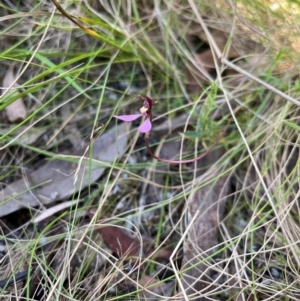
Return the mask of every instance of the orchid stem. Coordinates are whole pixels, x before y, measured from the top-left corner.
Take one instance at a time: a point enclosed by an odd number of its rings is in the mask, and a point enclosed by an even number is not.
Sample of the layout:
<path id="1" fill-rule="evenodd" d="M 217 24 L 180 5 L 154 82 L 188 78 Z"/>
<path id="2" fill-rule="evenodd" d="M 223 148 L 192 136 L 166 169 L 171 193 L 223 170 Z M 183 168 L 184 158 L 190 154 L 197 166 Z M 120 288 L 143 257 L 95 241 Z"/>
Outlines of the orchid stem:
<path id="1" fill-rule="evenodd" d="M 197 161 L 203 158 L 210 153 L 213 149 L 219 142 L 224 136 L 227 130 L 230 123 L 230 120 L 218 138 L 204 153 L 197 157 L 192 159 L 183 160 L 179 160 L 179 161 L 161 158 L 155 155 L 152 151 L 149 145 L 149 138 L 150 132 L 146 133 L 144 138 L 145 140 L 146 147 L 148 152 L 151 157 L 161 162 L 163 162 L 173 164 L 181 164 L 192 163 Z"/>

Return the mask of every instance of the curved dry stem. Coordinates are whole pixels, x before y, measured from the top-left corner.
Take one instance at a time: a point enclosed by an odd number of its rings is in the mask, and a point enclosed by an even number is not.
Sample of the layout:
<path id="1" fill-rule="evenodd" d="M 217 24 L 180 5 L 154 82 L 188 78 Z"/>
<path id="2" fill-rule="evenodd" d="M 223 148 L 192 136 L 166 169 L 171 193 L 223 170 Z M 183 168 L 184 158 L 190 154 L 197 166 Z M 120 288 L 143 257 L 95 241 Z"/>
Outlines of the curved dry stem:
<path id="1" fill-rule="evenodd" d="M 192 159 L 180 160 L 173 160 L 161 158 L 155 155 L 152 151 L 149 145 L 149 136 L 150 132 L 145 134 L 145 138 L 144 139 L 146 144 L 147 150 L 151 157 L 161 162 L 163 162 L 173 164 L 183 164 L 192 163 L 202 159 L 203 158 L 209 154 L 224 136 L 227 130 L 231 120 L 227 123 L 227 124 L 225 128 L 222 132 L 218 138 L 204 153 L 197 157 Z"/>

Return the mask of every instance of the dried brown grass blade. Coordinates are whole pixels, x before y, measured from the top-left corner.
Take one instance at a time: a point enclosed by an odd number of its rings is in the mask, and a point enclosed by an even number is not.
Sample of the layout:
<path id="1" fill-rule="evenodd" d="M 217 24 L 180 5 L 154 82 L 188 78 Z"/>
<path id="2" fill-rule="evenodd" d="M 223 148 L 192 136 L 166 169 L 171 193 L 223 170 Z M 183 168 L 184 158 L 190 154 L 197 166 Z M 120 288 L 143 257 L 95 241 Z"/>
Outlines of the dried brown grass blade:
<path id="1" fill-rule="evenodd" d="M 223 213 L 229 188 L 229 184 L 226 177 L 220 177 L 208 185 L 196 191 L 189 196 L 188 203 L 188 210 L 190 218 L 188 237 L 184 245 L 184 255 L 182 265 L 183 270 L 188 269 L 183 273 L 182 280 L 183 286 L 187 295 L 196 294 L 197 296 L 195 300 L 201 301 L 208 300 L 203 294 L 208 292 L 210 287 L 212 270 L 208 268 L 210 262 L 199 264 L 200 261 L 213 253 L 213 248 L 218 244 L 218 224 Z M 213 164 L 222 154 L 220 150 L 210 153 L 206 158 L 205 163 L 199 162 L 201 164 Z M 203 183 L 203 177 L 205 174 L 195 179 L 194 188 Z M 215 171 L 209 176 L 217 177 L 219 171 Z"/>

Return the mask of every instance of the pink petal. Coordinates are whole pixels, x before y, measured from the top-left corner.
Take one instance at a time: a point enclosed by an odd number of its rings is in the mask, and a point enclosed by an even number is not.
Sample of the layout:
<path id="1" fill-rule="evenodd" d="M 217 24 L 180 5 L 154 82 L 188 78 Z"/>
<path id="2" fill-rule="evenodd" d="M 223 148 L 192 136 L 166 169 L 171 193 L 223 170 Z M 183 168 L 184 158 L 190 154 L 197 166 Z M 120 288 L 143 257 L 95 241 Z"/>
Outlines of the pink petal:
<path id="1" fill-rule="evenodd" d="M 151 118 L 147 118 L 139 127 L 138 130 L 142 133 L 146 133 L 150 131 L 152 127 L 152 125 L 150 119 Z"/>
<path id="2" fill-rule="evenodd" d="M 121 120 L 129 122 L 135 120 L 143 115 L 141 114 L 135 114 L 131 115 L 119 115 L 121 116 L 113 115 L 113 117 L 114 117 Z"/>

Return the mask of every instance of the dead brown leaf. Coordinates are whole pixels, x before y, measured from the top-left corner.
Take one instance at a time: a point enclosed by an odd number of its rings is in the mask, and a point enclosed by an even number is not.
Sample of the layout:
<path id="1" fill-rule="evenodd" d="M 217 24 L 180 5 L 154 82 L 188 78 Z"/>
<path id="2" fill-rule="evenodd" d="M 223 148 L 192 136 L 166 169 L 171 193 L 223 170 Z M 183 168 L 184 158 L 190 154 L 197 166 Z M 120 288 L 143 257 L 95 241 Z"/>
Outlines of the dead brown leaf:
<path id="1" fill-rule="evenodd" d="M 106 227 L 102 227 L 98 228 L 98 230 L 106 244 L 110 249 L 112 252 L 118 255 L 118 257 L 123 258 L 133 256 L 138 256 L 140 251 L 140 245 L 139 241 L 130 235 L 128 234 L 126 230 L 116 226 L 104 226 Z"/>
<path id="2" fill-rule="evenodd" d="M 229 38 L 231 41 L 229 50 L 227 52 L 227 58 L 230 59 L 242 56 L 251 52 L 259 53 L 263 51 L 263 46 L 260 44 L 250 39 L 248 34 L 245 34 L 244 30 L 240 28 L 236 30 L 235 35 L 231 36 L 229 32 L 213 28 L 209 28 L 210 32 L 211 33 L 218 48 L 223 52 L 227 49 L 228 45 Z M 208 44 L 210 43 L 207 36 L 200 26 L 195 26 L 194 36 L 195 34 L 198 38 Z"/>
<path id="3" fill-rule="evenodd" d="M 111 225 L 106 226 L 101 226 L 97 228 L 98 231 L 101 235 L 104 241 L 111 251 L 116 254 L 119 258 L 138 257 L 142 253 L 144 257 L 148 257 L 152 259 L 169 260 L 173 250 L 169 248 L 165 249 L 154 249 L 154 244 L 152 240 L 148 237 L 142 235 L 142 241 L 131 235 L 129 231 L 125 228 L 120 228 L 122 227 Z M 95 212 L 91 211 L 88 214 L 92 220 L 94 213 Z M 140 265 L 140 270 L 144 269 L 144 265 Z"/>
<path id="4" fill-rule="evenodd" d="M 263 53 L 263 46 L 249 39 L 247 35 L 243 35 L 244 31 L 240 27 L 234 36 L 230 36 L 229 32 L 213 28 L 209 28 L 210 31 L 217 46 L 226 58 L 230 60 L 235 59 L 236 63 L 252 73 L 258 71 L 253 69 L 257 66 L 261 71 L 265 69 L 265 65 L 270 63 L 269 61 Z M 213 78 L 216 73 L 215 67 L 216 68 L 213 55 L 210 49 L 198 54 L 194 54 L 194 58 L 197 63 L 195 64 L 190 64 L 187 70 L 187 88 L 192 93 L 199 93 L 203 90 L 201 86 L 207 82 L 209 74 Z M 244 83 L 245 77 L 234 70 L 227 68 L 224 72 L 223 76 L 229 78 L 229 85 L 234 88 Z M 195 25 L 193 32 L 189 33 L 190 38 L 197 36 L 201 42 L 209 45 L 210 43 L 205 33 L 200 26 Z M 216 58 L 218 64 L 221 61 Z M 236 59 L 240 57 L 240 61 Z"/>
<path id="5" fill-rule="evenodd" d="M 21 97 L 15 101 L 5 108 L 6 116 L 11 123 L 22 120 L 21 121 L 25 119 L 27 115 L 27 110 Z M 15 83 L 16 78 L 13 71 L 13 67 L 10 67 L 5 75 L 3 79 L 3 94 L 7 89 L 12 86 L 12 88 L 16 88 L 16 85 L 13 85 L 14 81 Z"/>
<path id="6" fill-rule="evenodd" d="M 82 161 L 80 167 L 76 163 L 60 160 L 55 160 L 47 163 L 37 170 L 28 175 L 22 179 L 15 182 L 0 191 L 0 216 L 3 216 L 25 207 L 30 208 L 35 207 L 41 204 L 46 205 L 54 202 L 58 200 L 63 200 L 79 190 L 84 188 L 98 179 L 103 173 L 106 167 L 100 167 L 95 160 L 111 162 L 123 155 L 127 145 L 129 126 L 127 123 L 110 130 L 94 141 L 93 146 L 92 162 L 87 158 Z M 74 173 L 79 167 L 78 180 L 74 185 Z M 73 155 L 82 156 L 84 149 L 79 153 Z"/>
<path id="7" fill-rule="evenodd" d="M 201 85 L 207 83 L 209 75 L 210 76 L 211 76 L 215 67 L 213 56 L 211 51 L 210 49 L 198 54 L 194 54 L 194 57 L 197 63 L 197 66 L 191 64 L 189 69 L 187 69 L 187 85 L 188 91 L 192 93 L 196 93 L 202 91 Z"/>
<path id="8" fill-rule="evenodd" d="M 160 282 L 156 279 L 152 277 L 145 275 L 139 280 L 139 284 L 144 288 L 143 290 L 139 292 L 139 296 L 145 300 L 149 300 L 154 298 L 166 296 L 170 297 L 171 296 L 174 289 L 175 284 L 174 281 L 166 282 Z"/>
<path id="9" fill-rule="evenodd" d="M 209 300 L 200 295 L 206 292 L 208 287 L 211 282 L 211 276 L 212 270 L 208 268 L 209 263 L 203 263 L 199 265 L 199 261 L 213 253 L 213 247 L 217 245 L 218 241 L 218 227 L 221 215 L 223 215 L 226 198 L 229 188 L 229 184 L 226 176 L 218 179 L 211 184 L 204 187 L 196 191 L 189 196 L 188 203 L 188 209 L 191 225 L 188 233 L 188 237 L 184 245 L 184 256 L 182 264 L 182 270 L 186 270 L 182 276 L 182 280 L 186 295 L 197 294 L 199 298 L 193 299 L 200 301 Z M 222 154 L 220 150 L 212 152 L 206 156 L 205 161 L 198 161 L 204 168 L 208 164 L 212 164 L 218 160 Z M 196 179 L 193 186 L 196 187 L 203 183 L 204 174 Z M 213 177 L 217 176 L 218 170 L 209 175 Z"/>

